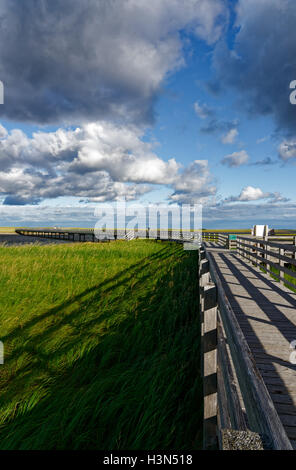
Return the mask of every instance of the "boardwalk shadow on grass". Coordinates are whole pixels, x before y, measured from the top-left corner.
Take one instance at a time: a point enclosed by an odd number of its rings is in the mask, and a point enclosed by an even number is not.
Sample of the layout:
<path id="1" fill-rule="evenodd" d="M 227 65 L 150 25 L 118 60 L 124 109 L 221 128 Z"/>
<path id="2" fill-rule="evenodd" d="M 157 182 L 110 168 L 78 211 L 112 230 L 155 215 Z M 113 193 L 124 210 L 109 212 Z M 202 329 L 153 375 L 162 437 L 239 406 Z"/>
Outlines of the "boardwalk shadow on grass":
<path id="1" fill-rule="evenodd" d="M 57 306 L 34 318 L 21 327 L 17 327 L 10 333 L 0 339 L 8 345 L 5 363 L 6 366 L 16 358 L 19 354 L 26 352 L 36 354 L 36 345 L 45 341 L 62 327 L 70 324 L 73 329 L 80 330 L 81 326 L 78 319 L 83 315 L 88 314 L 88 308 L 92 303 L 92 306 L 101 299 L 102 295 L 106 296 L 111 293 L 115 294 L 110 305 L 113 312 L 116 304 L 119 309 L 124 301 L 130 298 L 131 292 L 129 291 L 124 294 L 117 292 L 119 288 L 129 284 L 132 277 L 141 276 L 132 287 L 136 287 L 139 283 L 144 286 L 145 282 L 159 271 L 159 266 L 154 262 L 164 262 L 174 256 L 177 250 L 170 251 L 165 248 L 158 252 L 144 259 L 142 263 L 137 263 L 122 271 L 111 278 L 88 289 Z M 28 333 L 27 340 L 35 344 L 31 347 L 27 345 L 14 349 L 9 355 L 9 341 L 24 337 L 29 329 L 43 322 L 49 317 L 55 315 L 58 319 L 54 324 L 41 333 L 33 334 Z M 98 323 L 103 323 L 105 319 L 111 320 L 109 311 L 102 314 L 98 314 L 93 307 L 91 319 L 83 322 L 83 329 L 90 327 Z M 70 314 L 63 314 L 63 311 L 72 305 L 77 302 L 80 304 Z M 74 340 L 82 338 L 80 332 Z M 77 320 L 77 326 L 74 324 Z M 148 274 L 142 274 L 148 272 Z"/>
<path id="2" fill-rule="evenodd" d="M 193 341 L 193 329 L 182 323 L 182 318 L 170 319 L 170 315 L 164 315 L 165 303 L 163 293 L 158 291 L 158 296 L 148 311 L 135 322 L 134 318 L 129 317 L 111 327 L 108 332 L 91 351 L 87 351 L 72 364 L 61 371 L 51 371 L 46 396 L 31 407 L 29 406 L 11 421 L 2 427 L 0 435 L 1 448 L 50 448 L 110 448 L 110 442 L 114 449 L 123 447 L 134 438 L 134 448 L 139 448 L 141 442 L 147 440 L 148 446 L 153 446 L 153 436 L 163 426 L 162 446 L 173 445 L 175 431 L 177 448 L 180 444 L 181 434 L 187 435 L 188 445 L 192 444 L 188 429 L 201 423 L 201 409 L 193 410 L 186 403 L 190 397 L 198 401 L 198 395 L 202 391 L 198 387 L 198 367 L 190 372 L 186 368 L 192 359 L 191 343 L 185 344 L 181 343 L 188 333 Z M 180 315 L 181 308 L 187 308 L 195 297 L 197 286 L 191 287 L 192 293 L 187 297 L 180 295 L 175 300 L 180 308 L 175 307 L 175 315 Z M 172 279 L 179 283 L 178 272 L 172 275 L 163 273 L 162 282 L 164 290 L 171 288 Z M 141 298 L 138 307 L 139 311 L 144 311 L 149 306 L 150 292 Z M 183 379 L 187 385 L 176 391 L 174 385 L 175 380 L 182 384 Z M 150 415 L 146 411 L 150 401 L 156 400 Z M 88 337 L 88 325 L 86 324 L 80 341 Z M 176 429 L 169 429 L 169 421 L 173 423 L 177 415 Z M 173 321 L 172 329 L 166 328 L 165 321 Z M 169 374 L 161 379 L 159 370 L 166 374 L 167 369 Z M 183 415 L 178 408 L 185 402 Z M 69 345 L 69 350 L 75 346 L 76 339 Z M 155 387 L 154 395 L 150 396 L 151 387 Z M 177 341 L 176 350 L 171 349 L 175 341 Z M 189 316 L 195 320 L 194 311 Z M 170 257 L 162 256 L 161 260 L 166 260 Z M 156 310 L 157 306 L 162 309 L 162 313 Z M 175 303 L 170 302 L 171 311 Z M 183 431 L 177 429 L 184 425 Z M 151 275 L 157 270 L 156 265 Z M 163 325 L 160 330 L 159 320 Z M 146 279 L 139 280 L 144 284 Z M 163 360 L 167 367 L 162 366 Z M 184 378 L 186 370 L 188 377 Z M 194 344 L 198 343 L 194 337 Z"/>
<path id="3" fill-rule="evenodd" d="M 74 296 L 70 299 L 65 301 L 59 305 L 52 308 L 29 321 L 23 325 L 16 328 L 11 332 L 5 336 L 1 336 L 1 341 L 5 342 L 25 333 L 26 330 L 34 326 L 48 317 L 59 312 L 74 303 L 81 300 L 84 297 L 94 292 L 99 292 L 109 284 L 114 283 L 116 288 L 124 284 L 129 281 L 129 277 L 131 274 L 136 275 L 149 266 L 153 261 L 163 261 L 167 258 L 171 257 L 174 253 L 169 252 L 167 248 L 163 248 L 160 252 L 150 255 L 149 258 L 144 258 L 143 262 L 133 264 L 127 269 L 120 271 L 113 277 L 95 285 Z M 108 292 L 115 288 L 113 284 L 103 292 Z M 123 280 L 119 279 L 123 278 Z"/>
<path id="4" fill-rule="evenodd" d="M 48 361 L 48 357 L 42 353 L 42 346 L 57 333 L 61 328 L 69 326 L 74 330 L 79 330 L 81 326 L 81 317 L 88 314 L 89 305 L 93 305 L 100 300 L 102 295 L 107 296 L 113 294 L 111 309 L 113 313 L 98 314 L 93 307 L 91 319 L 83 322 L 82 327 L 91 335 L 90 327 L 97 324 L 101 325 L 101 329 L 108 331 L 109 327 L 104 328 L 104 320 L 108 318 L 110 324 L 114 315 L 114 304 L 116 303 L 120 309 L 123 300 L 123 296 L 117 293 L 119 289 L 130 283 L 132 277 L 140 275 L 148 270 L 149 274 L 144 278 L 146 279 L 158 271 L 158 261 L 163 262 L 176 254 L 165 248 L 158 252 L 144 259 L 141 263 L 136 263 L 132 265 L 127 269 L 121 271 L 111 278 L 88 289 L 55 307 L 34 318 L 21 327 L 18 327 L 1 339 L 5 345 L 5 363 L 2 367 L 0 378 L 0 385 L 7 379 L 8 371 L 12 364 L 16 364 L 18 358 L 26 354 L 30 357 L 39 357 L 40 366 Z M 80 330 L 75 334 L 71 347 L 70 347 L 66 337 L 63 339 L 68 346 L 59 347 L 56 352 L 51 354 L 51 360 L 54 356 L 58 356 L 61 349 L 65 352 L 73 347 L 75 343 L 80 342 L 85 338 L 86 334 L 82 334 Z M 50 317 L 54 316 L 54 324 L 50 326 L 40 333 L 30 334 L 30 328 L 40 325 Z M 30 362 L 21 367 L 17 367 L 17 371 L 18 377 L 30 367 Z M 74 309 L 71 313 L 64 313 L 65 309 L 69 308 L 78 301 L 78 307 Z M 10 346 L 10 341 L 16 343 L 19 337 L 21 345 L 14 348 Z M 3 404 L 4 396 L 2 393 L 0 400 Z M 131 293 L 126 293 L 125 300 L 129 295 Z M 12 379 L 17 383 L 19 378 Z M 20 376 L 19 383 L 23 380 Z M 75 328 L 75 322 L 79 323 Z M 99 336 L 99 331 L 95 334 Z M 101 335 L 105 332 L 101 330 Z M 22 344 L 26 340 L 26 345 Z M 96 333 L 92 332 L 92 336 Z"/>
<path id="5" fill-rule="evenodd" d="M 152 264 L 156 261 L 166 261 L 176 254 L 161 250 L 161 254 L 152 255 L 147 262 L 132 266 L 129 270 L 124 271 L 115 276 L 110 280 L 88 289 L 82 293 L 54 308 L 49 310 L 39 317 L 29 322 L 22 328 L 18 328 L 16 332 L 11 333 L 10 339 L 23 335 L 27 329 L 45 320 L 48 316 L 55 315 L 59 316 L 61 312 L 75 302 L 79 301 L 79 306 L 70 313 L 63 316 L 51 326 L 43 332 L 39 334 L 35 334 L 29 337 L 30 343 L 31 344 L 14 349 L 13 354 L 9 355 L 5 361 L 7 366 L 16 359 L 18 355 L 25 353 L 32 354 L 42 354 L 38 349 L 38 345 L 45 342 L 63 327 L 69 325 L 77 331 L 77 335 L 74 339 L 72 343 L 66 342 L 67 346 L 59 347 L 56 352 L 50 354 L 51 359 L 56 358 L 71 349 L 79 341 L 83 341 L 87 336 L 87 334 L 97 335 L 109 330 L 109 326 L 104 326 L 104 321 L 108 319 L 111 324 L 113 318 L 120 309 L 124 301 L 129 299 L 131 295 L 131 291 L 127 291 L 123 296 L 121 293 L 111 299 L 110 307 L 113 313 L 107 312 L 102 314 L 92 311 L 91 320 L 83 321 L 82 328 L 89 333 L 81 334 L 80 330 L 81 326 L 79 320 L 89 307 L 101 299 L 102 294 L 106 295 L 112 293 L 116 293 L 118 288 L 129 284 L 130 280 L 130 275 L 136 276 L 147 271 L 149 267 L 148 274 L 142 276 L 133 287 L 136 289 L 140 284 L 143 288 L 146 281 L 152 276 L 156 274 L 159 269 L 158 265 Z M 116 284 L 102 290 L 104 286 L 115 280 Z M 91 331 L 92 327 L 99 325 L 98 332 Z M 27 368 L 25 366 L 18 370 L 18 374 Z M 91 295 L 91 297 L 84 300 L 82 298 Z M 79 322 L 75 327 L 75 321 Z M 8 335 L 4 340 L 8 340 Z M 123 279 L 120 278 L 124 275 Z"/>

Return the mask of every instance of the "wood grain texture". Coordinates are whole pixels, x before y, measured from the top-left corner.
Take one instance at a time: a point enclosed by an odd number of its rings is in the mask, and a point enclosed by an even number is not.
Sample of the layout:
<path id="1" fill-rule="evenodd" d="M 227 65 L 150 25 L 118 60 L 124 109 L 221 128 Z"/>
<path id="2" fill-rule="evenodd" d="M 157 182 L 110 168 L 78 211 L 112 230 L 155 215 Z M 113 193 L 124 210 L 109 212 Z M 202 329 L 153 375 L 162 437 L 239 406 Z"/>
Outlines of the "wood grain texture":
<path id="1" fill-rule="evenodd" d="M 218 289 L 225 293 L 225 298 L 218 301 L 225 303 L 224 320 L 227 336 L 235 343 L 233 348 L 239 347 L 235 326 L 236 322 L 242 333 L 241 341 L 246 342 L 250 355 L 249 360 L 253 362 L 268 393 L 273 407 L 281 422 L 282 428 L 291 441 L 290 448 L 295 447 L 296 431 L 296 365 L 290 362 L 291 347 L 290 342 L 296 338 L 296 294 L 283 285 L 281 285 L 248 261 L 245 257 L 240 257 L 235 253 L 206 245 L 206 251 L 215 272 Z M 276 247 L 280 255 L 283 256 L 283 245 Z M 244 398 L 251 399 L 246 389 Z M 247 374 L 247 370 L 241 370 L 241 376 Z M 282 432 L 283 442 L 279 446 L 284 445 L 285 437 Z M 275 423 L 269 423 L 266 427 L 275 425 Z M 254 416 L 254 423 L 258 417 Z M 237 363 L 238 368 L 242 367 Z"/>

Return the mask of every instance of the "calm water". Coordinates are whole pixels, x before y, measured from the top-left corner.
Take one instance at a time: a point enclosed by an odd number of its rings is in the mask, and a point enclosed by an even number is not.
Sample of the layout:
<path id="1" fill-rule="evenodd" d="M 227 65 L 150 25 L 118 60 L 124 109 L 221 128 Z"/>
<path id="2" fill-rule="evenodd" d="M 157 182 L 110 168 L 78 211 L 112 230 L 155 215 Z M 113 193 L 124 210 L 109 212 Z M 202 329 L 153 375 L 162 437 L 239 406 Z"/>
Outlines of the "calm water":
<path id="1" fill-rule="evenodd" d="M 28 236 L 24 236 L 16 234 L 0 234 L 0 244 L 4 244 L 8 246 L 13 245 L 39 243 L 37 244 L 43 245 L 54 244 L 69 243 L 69 241 L 65 240 L 59 240 L 45 239 L 38 237 Z"/>

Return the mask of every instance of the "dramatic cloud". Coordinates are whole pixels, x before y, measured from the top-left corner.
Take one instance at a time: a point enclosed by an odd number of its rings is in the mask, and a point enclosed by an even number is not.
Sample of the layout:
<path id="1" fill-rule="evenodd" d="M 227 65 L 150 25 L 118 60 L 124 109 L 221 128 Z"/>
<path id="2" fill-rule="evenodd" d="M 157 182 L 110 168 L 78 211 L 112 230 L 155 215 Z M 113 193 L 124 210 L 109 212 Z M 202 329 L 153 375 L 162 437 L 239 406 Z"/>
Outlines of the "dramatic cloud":
<path id="1" fill-rule="evenodd" d="M 268 199 L 273 201 L 274 202 L 286 202 L 289 200 L 287 199 L 282 197 L 280 193 L 277 192 L 273 193 L 267 192 L 269 193 L 265 193 L 260 189 L 262 188 L 256 188 L 252 186 L 248 186 L 243 188 L 239 196 L 232 196 L 228 198 L 221 202 L 223 203 L 227 203 L 239 201 L 242 202 L 246 202 L 255 201 L 263 199 Z"/>
<path id="2" fill-rule="evenodd" d="M 215 188 L 209 186 L 211 181 L 206 161 L 195 161 L 190 167 L 183 169 L 173 158 L 165 162 L 154 153 L 152 143 L 142 141 L 142 131 L 131 125 L 117 125 L 102 121 L 95 123 L 89 123 L 73 130 L 59 129 L 55 132 L 37 132 L 30 138 L 20 130 L 15 129 L 8 133 L 3 127 L 3 137 L 0 141 L 0 194 L 6 196 L 3 204 L 35 204 L 46 198 L 53 198 L 61 196 L 74 196 L 88 198 L 94 201 L 114 200 L 125 197 L 130 201 L 151 190 L 153 185 L 167 185 L 174 191 L 173 200 L 180 200 L 184 197 L 196 199 L 198 196 L 202 198 L 215 192 Z"/>
<path id="3" fill-rule="evenodd" d="M 223 136 L 221 140 L 223 144 L 230 144 L 234 143 L 235 140 L 238 135 L 238 132 L 236 128 L 232 128 L 234 129 L 231 129 Z"/>
<path id="4" fill-rule="evenodd" d="M 234 86 L 241 92 L 241 98 L 240 105 L 254 115 L 272 115 L 275 119 L 278 128 L 284 133 L 295 134 L 296 106 L 291 105 L 289 99 L 290 92 L 289 83 L 296 78 L 295 44 L 296 42 L 296 5 L 295 0 L 239 0 L 236 6 L 237 13 L 235 26 L 238 30 L 231 51 L 222 40 L 217 47 L 214 56 L 214 63 L 221 83 Z"/>
<path id="5" fill-rule="evenodd" d="M 183 204 L 197 203 L 207 204 L 209 199 L 216 195 L 216 187 L 212 185 L 212 180 L 208 166 L 208 160 L 196 160 L 180 174 L 176 178 L 173 184 L 175 191 L 171 196 L 171 201 Z"/>
<path id="6" fill-rule="evenodd" d="M 233 153 L 226 156 L 222 159 L 221 163 L 229 167 L 238 167 L 244 164 L 248 161 L 249 157 L 246 151 L 242 150 L 243 151 L 233 152 Z"/>
<path id="7" fill-rule="evenodd" d="M 16 121 L 43 123 L 59 122 L 78 123 L 103 119 L 120 119 L 148 123 L 153 119 L 153 105 L 167 74 L 184 64 L 180 32 L 185 30 L 211 44 L 219 38 L 227 15 L 227 10 L 222 0 L 149 0 L 88 0 L 84 2 L 77 0 L 27 0 L 23 2 L 16 0 L 2 0 L 0 8 L 0 61 L 1 79 L 5 86 L 5 103 L 1 108 L 2 115 Z"/>

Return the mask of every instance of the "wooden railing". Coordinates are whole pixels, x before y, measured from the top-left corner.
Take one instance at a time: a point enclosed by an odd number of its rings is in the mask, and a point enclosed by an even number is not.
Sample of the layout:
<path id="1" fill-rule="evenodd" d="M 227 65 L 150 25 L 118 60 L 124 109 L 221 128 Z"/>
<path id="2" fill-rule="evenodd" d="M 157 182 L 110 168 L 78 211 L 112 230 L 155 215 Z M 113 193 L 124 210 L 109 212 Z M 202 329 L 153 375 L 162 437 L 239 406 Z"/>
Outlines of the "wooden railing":
<path id="1" fill-rule="evenodd" d="M 235 249 L 236 247 L 236 236 L 235 234 L 231 234 L 216 232 L 210 232 L 204 231 L 206 232 L 202 232 L 202 237 L 203 241 L 208 242 L 215 243 L 226 248 L 231 249 Z"/>
<path id="2" fill-rule="evenodd" d="M 199 233 L 187 230 L 176 230 L 148 229 L 130 230 L 128 231 L 124 229 L 107 229 L 103 230 L 98 239 L 93 229 L 70 229 L 48 228 L 21 228 L 16 228 L 14 231 L 20 235 L 32 236 L 37 237 L 58 239 L 71 241 L 86 242 L 84 241 L 92 242 L 105 241 L 121 239 L 146 238 L 152 239 L 173 241 L 179 243 L 192 242 L 197 243 L 199 239 Z"/>
<path id="3" fill-rule="evenodd" d="M 217 273 L 210 253 L 202 247 L 199 251 L 201 333 L 202 368 L 204 395 L 204 428 L 203 433 L 204 449 L 214 449 L 218 447 L 222 449 L 270 449 L 293 450 L 291 445 L 262 378 L 257 368 L 248 345 L 229 302 Z"/>
<path id="4" fill-rule="evenodd" d="M 296 237 L 290 238 L 291 244 L 287 244 L 287 237 L 283 240 L 275 242 L 270 240 L 276 237 L 268 237 L 268 239 L 260 239 L 252 237 L 245 237 L 237 236 L 237 254 L 244 259 L 258 267 L 262 267 L 265 271 L 277 279 L 281 284 L 285 284 L 289 287 L 296 289 L 296 271 L 291 267 L 296 267 Z M 295 279 L 295 283 L 289 281 L 285 276 L 285 274 Z"/>
<path id="5" fill-rule="evenodd" d="M 226 234 L 221 233 L 217 232 L 202 232 L 202 237 L 203 241 L 211 242 L 216 243 L 222 246 L 226 246 L 228 243 L 228 235 Z"/>

